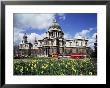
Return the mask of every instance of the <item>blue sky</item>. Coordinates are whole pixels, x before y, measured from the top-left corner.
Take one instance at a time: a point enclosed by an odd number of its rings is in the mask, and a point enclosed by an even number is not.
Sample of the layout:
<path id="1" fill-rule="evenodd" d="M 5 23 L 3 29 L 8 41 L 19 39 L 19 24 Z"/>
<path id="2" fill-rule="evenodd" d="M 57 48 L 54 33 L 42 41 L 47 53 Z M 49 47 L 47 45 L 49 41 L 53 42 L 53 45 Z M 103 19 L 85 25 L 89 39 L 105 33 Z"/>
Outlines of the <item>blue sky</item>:
<path id="1" fill-rule="evenodd" d="M 74 35 L 78 32 L 83 31 L 81 30 L 86 30 L 90 28 L 91 28 L 95 29 L 89 34 L 92 35 L 92 33 L 96 32 L 97 30 L 96 31 L 97 25 L 97 14 L 93 13 L 88 13 L 90 14 L 86 13 L 79 13 L 73 14 L 69 13 L 71 14 L 66 14 L 65 13 L 66 17 L 65 21 L 60 20 L 57 18 L 58 21 L 65 33 L 70 33 L 68 34 Z"/>
<path id="2" fill-rule="evenodd" d="M 24 33 L 28 33 L 27 34 L 30 38 L 30 40 L 33 39 L 33 36 L 37 36 L 39 40 L 40 35 L 43 36 L 44 36 L 44 33 L 48 31 L 48 28 L 51 23 L 52 23 L 52 19 L 56 19 L 57 21 L 60 25 L 62 29 L 65 34 L 65 38 L 73 38 L 81 35 L 82 36 L 83 36 L 91 40 L 95 33 L 96 35 L 97 31 L 97 14 L 95 13 L 61 13 L 39 14 L 16 14 L 18 13 L 14 14 L 14 43 L 19 43 L 21 40 Z"/>

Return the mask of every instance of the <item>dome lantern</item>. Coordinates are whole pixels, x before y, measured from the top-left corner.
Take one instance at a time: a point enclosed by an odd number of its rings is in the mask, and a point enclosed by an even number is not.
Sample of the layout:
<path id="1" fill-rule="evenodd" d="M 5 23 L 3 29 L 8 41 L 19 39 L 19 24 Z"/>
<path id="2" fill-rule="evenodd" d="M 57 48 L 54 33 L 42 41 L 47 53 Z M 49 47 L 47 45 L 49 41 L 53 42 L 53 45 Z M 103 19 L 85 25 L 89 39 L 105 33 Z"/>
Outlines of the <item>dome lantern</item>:
<path id="1" fill-rule="evenodd" d="M 50 25 L 48 30 L 50 31 L 51 30 L 56 30 L 61 31 L 61 28 L 59 24 L 57 23 L 56 19 L 53 19 L 53 21 L 51 25 Z"/>

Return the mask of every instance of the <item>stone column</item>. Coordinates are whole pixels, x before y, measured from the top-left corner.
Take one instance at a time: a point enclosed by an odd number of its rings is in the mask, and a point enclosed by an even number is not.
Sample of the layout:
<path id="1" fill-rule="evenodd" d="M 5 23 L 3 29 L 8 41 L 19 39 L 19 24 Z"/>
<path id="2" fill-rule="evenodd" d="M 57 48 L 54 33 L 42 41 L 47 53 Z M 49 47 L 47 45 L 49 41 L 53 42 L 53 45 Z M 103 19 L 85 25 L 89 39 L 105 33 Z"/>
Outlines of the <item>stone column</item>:
<path id="1" fill-rule="evenodd" d="M 58 36 L 58 31 L 57 33 L 57 38 Z"/>
<path id="2" fill-rule="evenodd" d="M 55 32 L 53 32 L 54 34 L 55 37 Z"/>
<path id="3" fill-rule="evenodd" d="M 59 31 L 58 33 L 58 38 L 59 36 Z"/>

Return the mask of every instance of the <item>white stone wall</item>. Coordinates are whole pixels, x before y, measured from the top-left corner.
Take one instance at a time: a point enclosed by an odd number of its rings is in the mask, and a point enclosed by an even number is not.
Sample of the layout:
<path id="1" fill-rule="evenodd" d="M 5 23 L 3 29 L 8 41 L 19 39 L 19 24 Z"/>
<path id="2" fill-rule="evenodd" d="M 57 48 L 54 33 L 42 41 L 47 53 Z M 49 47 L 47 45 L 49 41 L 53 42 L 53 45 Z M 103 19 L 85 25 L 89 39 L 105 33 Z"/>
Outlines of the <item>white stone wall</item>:
<path id="1" fill-rule="evenodd" d="M 86 46 L 85 43 L 86 45 L 86 40 L 81 39 L 83 40 L 79 39 L 80 40 L 76 39 L 74 40 L 66 41 L 66 47 L 70 47 L 81 46 Z M 76 42 L 77 42 L 77 43 L 76 44 Z"/>
<path id="2" fill-rule="evenodd" d="M 85 40 L 81 40 L 75 39 L 77 40 L 72 40 L 66 41 L 65 47 L 69 47 L 82 46 L 86 46 L 85 43 L 86 45 L 86 41 Z M 39 44 L 33 44 L 32 50 L 33 49 L 38 49 L 38 47 L 42 47 L 44 45 L 49 46 L 56 46 L 56 39 L 53 40 L 53 45 L 52 45 L 52 41 L 50 40 L 45 42 L 47 42 L 47 45 L 43 42 L 45 41 L 40 42 L 39 40 L 38 43 Z M 29 49 L 29 44 L 20 44 L 19 47 L 19 49 Z M 65 46 L 62 44 L 62 40 L 60 40 L 59 43 L 60 46 Z M 77 41 L 77 46 L 76 44 Z"/>
<path id="3" fill-rule="evenodd" d="M 37 44 L 33 44 L 32 50 L 33 49 L 38 49 L 38 45 Z"/>
<path id="4" fill-rule="evenodd" d="M 19 47 L 19 49 L 29 49 L 29 44 L 20 44 Z"/>

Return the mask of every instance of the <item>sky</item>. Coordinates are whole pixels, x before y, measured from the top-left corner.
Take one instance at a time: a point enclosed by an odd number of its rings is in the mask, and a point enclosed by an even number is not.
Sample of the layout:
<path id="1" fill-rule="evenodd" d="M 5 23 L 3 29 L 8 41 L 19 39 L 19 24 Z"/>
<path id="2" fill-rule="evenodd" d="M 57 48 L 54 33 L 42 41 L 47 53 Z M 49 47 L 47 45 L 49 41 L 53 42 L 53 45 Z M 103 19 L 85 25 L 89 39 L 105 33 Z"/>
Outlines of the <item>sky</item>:
<path id="1" fill-rule="evenodd" d="M 89 40 L 88 45 L 88 46 L 93 47 L 93 44 L 95 40 L 95 37 L 97 33 L 97 14 L 95 13 L 52 13 L 48 14 L 44 13 L 40 14 L 41 13 L 35 13 L 31 14 L 33 13 L 28 14 L 22 13 L 16 13 L 13 15 L 13 19 L 14 23 L 13 21 L 14 35 L 14 43 L 15 45 L 20 43 L 22 40 L 22 36 L 23 38 L 24 33 L 26 33 L 28 37 L 28 41 L 32 43 L 33 43 L 33 42 L 36 36 L 37 39 L 43 39 L 41 38 L 45 37 L 45 32 L 49 31 L 48 30 L 48 28 L 51 24 L 54 18 L 59 23 L 61 27 L 63 32 L 64 32 L 64 38 L 68 39 L 81 38 L 83 37 Z"/>

